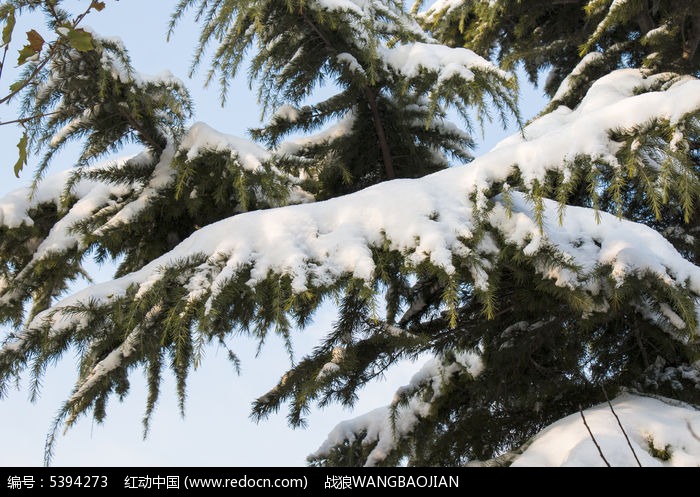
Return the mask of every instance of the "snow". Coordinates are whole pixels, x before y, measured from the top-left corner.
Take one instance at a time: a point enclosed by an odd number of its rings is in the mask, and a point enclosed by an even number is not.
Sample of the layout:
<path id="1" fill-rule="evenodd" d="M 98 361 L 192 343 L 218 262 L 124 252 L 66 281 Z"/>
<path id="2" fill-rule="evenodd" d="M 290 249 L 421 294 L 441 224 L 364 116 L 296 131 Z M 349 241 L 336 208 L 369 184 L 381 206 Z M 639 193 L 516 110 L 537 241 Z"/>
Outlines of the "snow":
<path id="1" fill-rule="evenodd" d="M 80 235 L 73 230 L 76 225 L 107 209 L 109 216 L 107 221 L 93 231 L 93 236 L 101 236 L 109 230 L 130 222 L 146 209 L 174 179 L 177 171 L 172 165 L 175 151 L 172 145 L 167 146 L 146 185 L 132 184 L 113 184 L 81 178 L 67 189 L 75 171 L 67 170 L 43 179 L 34 192 L 28 188 L 19 189 L 0 198 L 0 226 L 10 229 L 16 229 L 23 225 L 32 226 L 34 222 L 29 213 L 42 204 L 54 204 L 60 211 L 64 197 L 69 195 L 77 200 L 61 215 L 44 240 L 38 240 L 32 258 L 15 277 L 15 281 L 21 281 L 40 260 L 76 248 L 83 249 Z M 267 160 L 270 154 L 248 140 L 221 133 L 202 123 L 195 123 L 182 140 L 178 153 L 186 153 L 186 158 L 191 161 L 205 151 L 228 152 L 238 161 L 242 168 L 254 172 L 262 170 L 262 161 Z M 145 152 L 129 158 L 123 158 L 86 168 L 83 172 L 96 171 L 108 167 L 120 167 L 129 162 L 132 166 L 139 164 L 146 166 L 152 159 L 150 153 Z M 310 195 L 294 185 L 288 199 L 290 203 L 303 203 L 311 200 Z M 4 294 L 0 300 L 7 301 L 16 298 L 13 294 Z M 65 324 L 70 326 L 70 320 L 64 319 Z"/>
<path id="2" fill-rule="evenodd" d="M 643 467 L 700 466 L 700 411 L 687 404 L 658 396 L 651 397 L 627 391 L 611 401 L 612 409 L 606 402 L 584 410 L 585 420 L 609 464 L 614 467 L 638 465 L 635 455 Z M 462 353 L 454 363 L 444 363 L 437 359 L 431 359 L 412 379 L 409 385 L 398 391 L 412 391 L 421 386 L 429 386 L 434 393 L 432 399 L 420 400 L 414 395 L 407 405 L 398 407 L 392 424 L 392 406 L 382 407 L 337 425 L 310 458 L 322 458 L 330 453 L 331 449 L 347 441 L 353 443 L 360 435 L 363 446 L 375 444 L 365 460 L 365 466 L 375 466 L 384 460 L 402 436 L 411 432 L 421 414 L 426 414 L 431 402 L 440 394 L 441 386 L 457 371 L 462 369 L 477 377 L 483 366 L 477 354 Z M 545 428 L 528 443 L 523 453 L 514 459 L 511 467 L 565 467 L 569 466 L 592 467 L 605 465 L 584 424 L 580 412 L 575 412 Z M 666 461 L 658 457 L 663 450 L 671 456 Z"/>
<path id="3" fill-rule="evenodd" d="M 122 344 L 111 352 L 95 366 L 72 396 L 69 402 L 77 400 L 83 395 L 103 377 L 111 371 L 119 367 L 124 359 L 129 357 L 136 349 L 141 336 L 140 328 L 137 328 L 128 335 Z"/>
<path id="4" fill-rule="evenodd" d="M 360 49 L 366 47 L 366 42 L 374 37 L 369 33 L 366 21 L 370 20 L 385 29 L 396 31 L 400 29 L 410 32 L 419 39 L 427 39 L 425 32 L 414 19 L 393 2 L 385 2 L 381 0 L 315 0 L 311 5 L 322 10 L 347 13 L 351 14 L 345 21 L 354 28 L 355 34 L 355 42 Z M 389 18 L 389 22 L 380 23 L 376 21 Z"/>
<path id="5" fill-rule="evenodd" d="M 57 148 L 69 135 L 77 130 L 81 125 L 89 120 L 92 114 L 92 109 L 85 109 L 80 116 L 73 119 L 51 137 L 49 144 L 51 148 Z"/>
<path id="6" fill-rule="evenodd" d="M 673 246 L 655 230 L 640 224 L 620 219 L 608 213 L 600 212 L 600 220 L 595 223 L 591 209 L 568 206 L 561 226 L 558 217 L 557 202 L 544 199 L 545 210 L 544 221 L 546 237 L 538 234 L 533 208 L 522 194 L 512 194 L 512 215 L 509 216 L 503 204 L 498 203 L 491 213 L 491 224 L 498 227 L 508 242 L 523 247 L 523 252 L 529 255 L 539 252 L 546 244 L 552 245 L 580 268 L 583 274 L 591 274 L 601 266 L 610 266 L 610 276 L 620 285 L 632 274 L 653 274 L 666 283 L 672 285 L 686 282 L 695 294 L 700 295 L 700 268 L 681 257 Z M 581 283 L 575 273 L 568 271 L 547 274 L 560 286 L 580 287 Z M 596 280 L 590 279 L 588 290 L 596 294 Z M 678 316 L 671 320 L 680 325 Z"/>
<path id="7" fill-rule="evenodd" d="M 78 199 L 70 208 L 52 227 L 45 239 L 41 240 L 34 252 L 31 259 L 13 279 L 21 282 L 38 262 L 56 253 L 61 253 L 80 246 L 80 237 L 72 230 L 75 224 L 88 218 L 95 212 L 107 206 L 117 205 L 116 199 L 131 192 L 127 185 L 115 185 L 82 179 L 73 185 L 70 194 Z M 29 188 L 18 190 L 0 199 L 0 224 L 8 228 L 17 228 L 22 225 L 31 226 L 34 222 L 28 212 L 42 204 L 54 203 L 60 210 L 66 186 L 71 176 L 72 171 L 65 171 L 42 180 L 33 197 Z M 12 292 L 0 296 L 0 302 L 11 301 L 15 296 Z"/>
<path id="8" fill-rule="evenodd" d="M 671 323 L 676 329 L 682 330 L 685 328 L 685 324 L 680 316 L 666 303 L 662 303 L 659 307 L 660 307 L 660 311 Z"/>
<path id="9" fill-rule="evenodd" d="M 274 123 L 275 118 L 283 119 L 283 120 L 291 122 L 295 122 L 298 118 L 300 114 L 300 110 L 288 104 L 283 104 L 274 114 L 271 119 Z"/>
<path id="10" fill-rule="evenodd" d="M 164 188 L 174 180 L 176 171 L 171 165 L 174 154 L 172 145 L 168 145 L 162 154 L 158 163 L 155 167 L 148 183 L 142 188 L 135 188 L 136 193 L 135 198 L 121 206 L 118 211 L 111 216 L 101 227 L 95 230 L 93 234 L 99 236 L 103 234 L 110 229 L 129 222 L 133 219 L 141 212 L 146 209 L 152 200 L 157 197 L 160 189 Z M 145 160 L 148 154 L 141 154 Z"/>
<path id="11" fill-rule="evenodd" d="M 307 148 L 333 140 L 349 134 L 355 121 L 355 115 L 351 112 L 349 112 L 333 125 L 326 128 L 318 133 L 312 135 L 308 135 L 293 139 L 283 142 L 275 149 L 274 153 L 278 155 L 294 155 L 299 153 L 302 149 Z"/>
<path id="12" fill-rule="evenodd" d="M 183 81 L 168 70 L 163 70 L 158 73 L 152 75 L 139 72 L 125 66 L 124 61 L 110 50 L 104 50 L 102 54 L 101 62 L 104 68 L 111 71 L 113 77 L 125 83 L 134 82 L 137 86 L 144 87 L 151 85 L 163 85 L 178 89 L 184 94 L 186 93 L 186 86 Z M 93 38 L 104 43 L 108 43 L 115 46 L 117 50 L 123 53 L 127 52 L 124 42 L 120 37 L 114 36 L 106 37 L 94 31 L 89 27 L 83 27 L 86 31 L 90 32 Z"/>
<path id="13" fill-rule="evenodd" d="M 33 257 L 34 262 L 53 252 L 62 252 L 79 244 L 78 237 L 70 230 L 75 224 L 87 218 L 92 214 L 103 207 L 112 204 L 117 204 L 111 198 L 118 198 L 129 193 L 130 189 L 124 185 L 114 185 L 87 181 L 79 183 L 76 192 L 80 199 L 71 208 L 53 227 L 47 237 L 36 250 Z"/>
<path id="14" fill-rule="evenodd" d="M 434 44 L 417 42 L 390 48 L 384 47 L 378 47 L 379 53 L 386 66 L 409 78 L 416 78 L 422 70 L 438 74 L 438 84 L 456 76 L 470 82 L 475 77 L 472 69 L 477 68 L 485 71 L 496 72 L 504 78 L 509 78 L 507 73 L 497 69 L 485 59 L 468 49 L 464 48 L 453 48 L 440 44 Z"/>
<path id="15" fill-rule="evenodd" d="M 562 82 L 552 99 L 553 102 L 560 101 L 566 97 L 571 90 L 572 82 L 583 74 L 589 65 L 594 64 L 603 58 L 603 54 L 599 52 L 591 52 L 586 54 L 571 72 Z"/>
<path id="16" fill-rule="evenodd" d="M 245 169 L 252 171 L 262 170 L 261 163 L 269 158 L 269 152 L 249 141 L 235 136 L 222 133 L 201 122 L 196 122 L 190 129 L 180 144 L 180 151 L 187 150 L 187 159 L 192 160 L 200 155 L 205 151 L 222 152 L 230 152 L 231 156 L 237 158 Z M 291 110 L 286 109 L 286 114 L 290 116 Z"/>
<path id="17" fill-rule="evenodd" d="M 136 197 L 124 206 L 95 234 L 122 223 L 127 223 L 142 211 L 158 193 L 172 182 L 176 171 L 171 165 L 174 154 L 172 147 L 168 147 L 155 169 L 148 183 L 140 189 L 134 185 L 123 186 L 82 179 L 75 184 L 69 193 L 79 200 L 53 228 L 43 247 L 43 251 L 64 250 L 76 243 L 76 236 L 70 233 L 70 229 L 75 223 L 85 219 L 99 209 L 115 203 L 109 199 L 121 197 L 136 191 Z M 248 140 L 219 132 L 203 123 L 194 123 L 182 141 L 178 152 L 186 152 L 187 159 L 191 161 L 206 151 L 219 152 L 230 152 L 232 157 L 236 158 L 244 169 L 254 172 L 262 170 L 262 161 L 269 159 L 270 153 Z M 74 171 L 67 170 L 48 177 L 40 183 L 34 193 L 28 188 L 16 190 L 0 198 L 0 225 L 10 228 L 17 228 L 24 224 L 28 226 L 34 225 L 28 211 L 46 203 L 53 203 L 59 208 L 69 180 Z M 121 166 L 129 160 L 133 163 L 144 163 L 150 160 L 149 154 L 144 154 L 92 166 L 96 170 L 109 166 Z M 308 201 L 308 196 L 296 191 L 296 199 Z"/>
<path id="18" fill-rule="evenodd" d="M 670 25 L 666 24 L 662 24 L 656 28 L 652 29 L 645 34 L 644 34 L 643 38 L 647 40 L 651 40 L 656 37 L 663 35 L 667 35 L 671 33 Z"/>
<path id="19" fill-rule="evenodd" d="M 450 12 L 464 4 L 464 0 L 435 0 L 426 11 L 419 13 L 419 16 L 429 23 L 432 23 L 438 20 L 440 16 L 449 14 Z"/>
<path id="20" fill-rule="evenodd" d="M 700 466 L 700 412 L 691 407 L 660 398 L 652 398 L 626 393 L 611 401 L 612 406 L 620 421 L 640 462 L 643 467 L 676 466 Z M 512 467 L 535 466 L 605 466 L 583 422 L 580 413 L 575 413 L 554 423 L 538 434 L 530 446 L 513 463 Z M 606 402 L 584 411 L 585 419 L 610 466 L 637 466 L 637 462 L 613 413 Z M 670 452 L 670 460 L 664 461 L 650 454 L 650 444 L 657 450 Z"/>
<path id="21" fill-rule="evenodd" d="M 36 208 L 39 204 L 53 202 L 58 206 L 63 189 L 69 173 L 63 173 L 50 178 L 52 180 L 42 182 L 32 198 L 31 188 L 25 188 L 13 191 L 0 198 L 0 224 L 8 228 L 17 228 L 22 225 L 33 226 L 33 221 L 28 214 L 29 210 Z"/>
<path id="22" fill-rule="evenodd" d="M 346 52 L 337 55 L 336 60 L 341 63 L 347 65 L 350 71 L 361 74 L 365 74 L 364 69 L 358 61 L 354 56 Z"/>
<path id="23" fill-rule="evenodd" d="M 619 164 L 615 156 L 621 144 L 610 139 L 608 130 L 619 129 L 631 129 L 649 122 L 655 118 L 666 119 L 672 124 L 690 112 L 700 108 L 700 81 L 690 78 L 681 80 L 666 91 L 634 94 L 637 89 L 649 88 L 659 80 L 663 81 L 666 75 L 661 75 L 645 78 L 639 70 L 625 69 L 611 73 L 595 82 L 579 106 L 574 111 L 563 106 L 531 123 L 524 131 L 525 137 L 515 134 L 499 143 L 492 153 L 487 155 L 492 168 L 482 167 L 483 176 L 475 181 L 483 188 L 495 180 L 503 178 L 512 165 L 517 163 L 527 183 L 543 178 L 547 170 L 556 170 L 566 172 L 567 164 L 580 155 L 586 155 L 613 165 Z"/>
<path id="24" fill-rule="evenodd" d="M 129 333 L 122 343 L 97 364 L 91 371 L 73 394 L 69 402 L 77 400 L 83 395 L 102 378 L 107 374 L 120 366 L 123 360 L 129 357 L 137 349 L 142 336 L 142 328 L 139 326 Z M 146 317 L 145 322 L 149 321 L 161 311 L 156 305 L 149 313 Z"/>
<path id="25" fill-rule="evenodd" d="M 70 194 L 78 199 L 75 203 L 52 228 L 47 236 L 35 250 L 30 266 L 50 254 L 56 252 L 63 252 L 79 245 L 79 238 L 71 229 L 76 223 L 85 219 L 98 210 L 106 206 L 116 204 L 113 200 L 129 193 L 131 189 L 124 185 L 114 185 L 82 179 L 72 187 Z M 0 198 L 0 225 L 13 229 L 23 225 L 32 226 L 34 222 L 28 213 L 40 205 L 52 203 L 59 208 L 72 172 L 65 171 L 47 178 L 41 182 L 33 195 L 30 188 L 20 189 Z M 123 164 L 124 159 L 114 164 Z"/>
<path id="26" fill-rule="evenodd" d="M 359 15 L 363 15 L 363 13 L 372 3 L 368 0 L 317 0 L 317 4 L 323 8 L 332 11 L 348 11 L 353 12 Z"/>
<path id="27" fill-rule="evenodd" d="M 331 361 L 325 364 L 324 365 L 317 376 L 317 381 L 323 380 L 325 377 L 335 373 L 340 370 L 340 364 L 344 358 L 345 354 L 345 349 L 341 347 L 333 347 Z"/>
<path id="28" fill-rule="evenodd" d="M 604 31 L 610 27 L 614 23 L 613 19 L 617 12 L 615 11 L 621 10 L 624 6 L 629 0 L 614 0 L 608 8 L 608 10 L 604 18 L 601 20 L 592 36 L 588 39 L 597 40 L 601 36 Z"/>

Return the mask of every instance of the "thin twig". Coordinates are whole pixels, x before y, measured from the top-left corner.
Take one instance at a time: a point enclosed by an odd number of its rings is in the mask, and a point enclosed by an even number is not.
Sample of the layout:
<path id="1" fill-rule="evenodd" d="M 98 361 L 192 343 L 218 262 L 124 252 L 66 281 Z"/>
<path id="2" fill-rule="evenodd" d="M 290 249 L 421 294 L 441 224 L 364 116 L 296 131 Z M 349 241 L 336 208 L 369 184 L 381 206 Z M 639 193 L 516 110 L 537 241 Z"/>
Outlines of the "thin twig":
<path id="1" fill-rule="evenodd" d="M 687 420 L 686 423 L 688 429 L 691 434 L 692 437 L 697 440 L 700 441 L 700 437 L 694 430 L 691 425 L 690 420 Z"/>
<path id="2" fill-rule="evenodd" d="M 2 73 L 5 66 L 6 57 L 9 49 L 9 43 L 5 45 L 3 53 L 2 60 L 0 63 L 0 80 L 2 77 Z"/>
<path id="3" fill-rule="evenodd" d="M 635 459 L 639 467 L 643 467 L 641 463 L 637 456 L 636 452 L 624 428 L 611 403 L 604 385 L 601 384 L 601 388 L 612 413 L 616 419 L 619 426 Z"/>
<path id="4" fill-rule="evenodd" d="M 14 120 L 8 121 L 4 121 L 0 122 L 0 126 L 12 124 L 23 124 L 30 121 L 57 114 L 59 112 L 55 111 L 56 112 L 51 112 L 43 114 L 40 114 L 24 118 L 19 118 Z"/>
<path id="5" fill-rule="evenodd" d="M 607 467 L 611 467 L 610 463 L 608 462 L 603 453 L 588 424 L 585 417 L 581 406 L 579 406 L 581 416 L 584 424 L 592 440 L 598 451 L 600 456 L 605 463 Z"/>

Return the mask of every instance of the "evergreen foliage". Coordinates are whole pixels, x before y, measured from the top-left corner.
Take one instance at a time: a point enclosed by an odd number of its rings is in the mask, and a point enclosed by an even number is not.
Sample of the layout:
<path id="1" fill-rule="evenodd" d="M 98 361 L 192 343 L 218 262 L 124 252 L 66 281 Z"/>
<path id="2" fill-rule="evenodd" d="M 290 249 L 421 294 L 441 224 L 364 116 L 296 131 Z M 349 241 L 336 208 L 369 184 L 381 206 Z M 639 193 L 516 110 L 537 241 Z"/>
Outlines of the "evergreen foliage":
<path id="1" fill-rule="evenodd" d="M 145 78 L 132 69 L 124 46 L 96 35 L 55 41 L 46 59 L 28 60 L 21 92 L 28 145 L 41 153 L 35 187 L 0 198 L 0 321 L 15 327 L 0 349 L 0 396 L 21 374 L 29 374 L 37 387 L 47 366 L 72 349 L 80 359 L 74 392 L 61 409 L 47 443 L 48 462 L 59 426 L 70 426 L 85 413 L 103 421 L 109 397 L 127 395 L 131 370 L 146 371 L 149 391 L 144 422 L 147 431 L 165 368 L 173 370 L 183 412 L 187 379 L 209 344 L 220 343 L 238 363 L 229 338 L 240 331 L 263 341 L 270 332 L 280 334 L 292 349 L 291 330 L 308 325 L 321 304 L 337 301 L 337 322 L 314 351 L 289 369 L 275 388 L 255 401 L 252 416 L 261 420 L 289 404 L 289 425 L 303 427 L 309 409 L 335 403 L 352 406 L 361 388 L 403 359 L 431 359 L 387 407 L 339 425 L 309 461 L 315 465 L 462 465 L 515 451 L 551 422 L 629 389 L 654 392 L 700 406 L 698 229 L 700 98 L 698 1 L 437 1 L 425 12 L 406 12 L 401 2 L 366 0 L 181 0 L 171 19 L 171 35 L 188 8 L 203 27 L 192 70 L 203 64 L 212 45 L 209 78 L 220 83 L 222 100 L 248 57 L 267 125 L 250 133 L 264 147 L 188 122 L 192 107 L 183 84 L 171 77 Z M 553 99 L 541 116 L 470 165 L 471 116 L 519 120 L 512 71 L 521 62 L 534 82 L 544 67 L 551 70 L 544 88 Z M 116 280 L 65 296 L 70 282 L 85 275 L 83 260 L 120 259 Z M 80 140 L 84 147 L 74 169 L 48 180 L 41 179 L 52 157 L 69 140 Z M 22 8 L 44 8 L 58 28 L 71 17 L 53 1 L 0 4 L 0 17 L 8 27 Z M 128 141 L 141 143 L 144 152 L 126 160 L 93 164 Z M 323 84 L 333 86 L 333 95 L 313 102 Z"/>
<path id="2" fill-rule="evenodd" d="M 466 65 L 458 58 L 467 55 L 461 50 L 449 55 L 458 66 L 445 73 L 431 60 L 421 60 L 421 48 L 434 43 L 396 1 L 345 2 L 338 4 L 320 1 L 247 1 L 229 0 L 218 2 L 182 0 L 170 23 L 172 29 L 188 7 L 196 7 L 196 18 L 204 24 L 195 56 L 195 67 L 201 63 L 209 44 L 218 44 L 213 54 L 209 77 L 218 79 L 224 101 L 230 79 L 237 74 L 246 54 L 252 51 L 249 78 L 256 83 L 263 114 L 273 114 L 267 127 L 253 131 L 253 136 L 270 147 L 277 147 L 282 139 L 291 133 L 308 132 L 325 127 L 318 135 L 279 148 L 277 162 L 281 168 L 296 172 L 303 171 L 317 180 L 307 187 L 321 199 L 356 191 L 377 182 L 398 177 L 416 177 L 447 167 L 450 157 L 468 161 L 472 141 L 468 134 L 447 120 L 446 113 L 451 107 L 469 124 L 469 110 L 477 109 L 478 118 L 485 118 L 489 103 L 504 119 L 516 110 L 512 78 L 481 60 L 469 58 Z M 332 83 L 335 93 L 319 102 L 308 104 L 308 100 L 320 86 Z M 411 53 L 419 60 L 396 64 L 395 58 Z"/>
<path id="3" fill-rule="evenodd" d="M 543 89 L 553 98 L 550 110 L 561 104 L 574 107 L 595 80 L 619 66 L 646 68 L 656 73 L 666 71 L 697 76 L 700 65 L 700 3 L 696 0 L 679 1 L 641 0 L 612 1 L 608 0 L 536 1 L 499 0 L 494 2 L 475 0 L 452 1 L 438 0 L 419 16 L 423 25 L 442 42 L 451 46 L 467 46 L 479 54 L 497 59 L 506 67 L 511 69 L 521 62 L 531 80 L 536 83 L 542 69 L 550 70 Z M 563 88 L 570 91 L 557 93 L 566 78 L 573 80 Z M 414 5 L 414 12 L 427 2 L 419 0 Z"/>

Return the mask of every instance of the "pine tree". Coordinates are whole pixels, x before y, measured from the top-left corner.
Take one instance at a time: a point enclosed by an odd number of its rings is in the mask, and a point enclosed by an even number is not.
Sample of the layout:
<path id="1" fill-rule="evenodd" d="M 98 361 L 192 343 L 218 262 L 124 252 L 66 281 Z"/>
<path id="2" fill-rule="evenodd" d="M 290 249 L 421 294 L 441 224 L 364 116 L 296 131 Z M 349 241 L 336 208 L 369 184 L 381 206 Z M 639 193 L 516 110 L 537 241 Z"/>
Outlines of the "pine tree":
<path id="1" fill-rule="evenodd" d="M 319 465 L 459 465 L 514 453 L 549 423 L 631 388 L 700 405 L 697 328 L 700 269 L 696 266 L 700 107 L 698 2 L 583 1 L 579 2 L 437 1 L 426 12 L 409 14 L 400 2 L 345 0 L 181 0 L 171 19 L 171 36 L 189 7 L 203 27 L 193 69 L 203 63 L 209 46 L 215 45 L 208 77 L 219 82 L 223 101 L 248 52 L 252 54 L 250 76 L 269 124 L 250 133 L 263 146 L 216 132 L 202 123 L 187 125 L 192 106 L 183 84 L 172 77 L 144 78 L 133 69 L 124 46 L 81 29 L 59 2 L 14 1 L 0 5 L 4 44 L 9 47 L 15 15 L 41 8 L 57 39 L 28 45 L 27 68 L 16 88 L 24 103 L 20 120 L 27 128 L 18 164 L 22 166 L 29 148 L 41 153 L 34 187 L 0 199 L 0 320 L 15 327 L 0 350 L 0 395 L 20 374 L 29 373 L 38 384 L 47 366 L 71 348 L 79 353 L 78 379 L 48 438 L 49 459 L 57 428 L 91 412 L 99 422 L 106 416 L 107 399 L 129 393 L 129 371 L 142 367 L 149 379 L 145 429 L 158 398 L 163 368 L 173 369 L 183 411 L 187 378 L 205 347 L 243 331 L 262 341 L 273 331 L 291 343 L 290 330 L 307 325 L 320 305 L 332 298 L 338 302 L 338 319 L 323 341 L 253 405 L 253 415 L 261 420 L 289 403 L 289 424 L 302 427 L 309 408 L 335 402 L 352 406 L 360 389 L 402 359 L 432 357 L 387 407 L 339 425 L 309 461 Z M 501 119 L 518 118 L 515 78 L 506 72 L 521 62 L 535 82 L 544 66 L 552 69 L 544 88 L 553 99 L 544 113 L 498 147 L 469 163 L 471 114 L 485 120 L 495 108 Z M 83 261 L 92 251 L 99 259 L 122 258 L 115 280 L 66 296 L 68 283 L 84 274 Z M 70 139 L 84 145 L 74 170 L 42 180 L 54 154 Z M 127 141 L 137 141 L 145 150 L 128 160 L 94 163 Z M 313 104 L 317 88 L 331 83 L 333 95 Z"/>

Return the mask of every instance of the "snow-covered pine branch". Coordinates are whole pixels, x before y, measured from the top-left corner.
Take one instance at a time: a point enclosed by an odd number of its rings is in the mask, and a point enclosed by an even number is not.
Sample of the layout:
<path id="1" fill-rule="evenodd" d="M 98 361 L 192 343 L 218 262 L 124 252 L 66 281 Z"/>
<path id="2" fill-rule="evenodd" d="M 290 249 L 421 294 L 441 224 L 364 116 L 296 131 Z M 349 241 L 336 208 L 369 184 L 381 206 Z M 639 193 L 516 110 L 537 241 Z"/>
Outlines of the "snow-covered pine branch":
<path id="1" fill-rule="evenodd" d="M 435 403 L 448 389 L 445 384 L 462 375 L 472 378 L 479 375 L 483 367 L 478 354 L 468 352 L 456 354 L 451 353 L 449 357 L 434 358 L 427 361 L 406 386 L 396 393 L 391 406 L 379 408 L 354 419 L 339 423 L 329 434 L 327 440 L 308 458 L 313 465 L 333 459 L 333 452 L 340 447 L 341 456 L 346 450 L 345 443 L 355 447 L 355 452 L 361 454 L 362 466 L 375 466 L 387 463 L 397 465 L 400 461 L 402 454 L 396 457 L 395 449 L 403 437 L 415 431 L 422 418 L 428 418 Z"/>
<path id="2" fill-rule="evenodd" d="M 71 344 L 84 351 L 77 391 L 83 396 L 70 398 L 63 413 L 73 419 L 126 380 L 127 369 L 160 358 L 163 347 L 176 357 L 173 367 L 182 384 L 191 366 L 198 334 L 205 342 L 225 337 L 229 329 L 253 330 L 261 337 L 270 329 L 286 334 L 295 320 L 303 324 L 326 296 L 366 287 L 366 298 L 391 281 L 392 270 L 387 261 L 397 257 L 399 273 L 438 277 L 444 289 L 469 287 L 488 305 L 489 292 L 499 290 L 489 276 L 503 263 L 502 253 L 512 249 L 515 259 L 527 258 L 543 280 L 579 293 L 581 318 L 614 308 L 621 295 L 645 318 L 670 329 L 682 342 L 696 333 L 696 300 L 700 294 L 700 271 L 654 229 L 592 208 L 566 207 L 541 197 L 549 176 L 563 177 L 562 189 L 577 176 L 583 185 L 591 175 L 625 170 L 618 156 L 639 128 L 647 129 L 650 122 L 666 123 L 682 134 L 684 126 L 696 123 L 700 102 L 700 81 L 691 78 L 645 77 L 638 70 L 621 70 L 599 80 L 576 110 L 562 108 L 538 120 L 473 163 L 414 180 L 397 180 L 329 201 L 245 213 L 204 226 L 172 249 L 134 272 L 66 297 L 34 317 L 20 334 L 8 340 L 0 356 L 3 385 L 29 361 L 45 362 Z M 637 164 L 640 172 L 672 185 L 684 178 L 683 162 L 677 162 L 664 177 L 662 167 L 650 162 Z M 116 362 L 112 353 L 139 326 L 142 330 L 138 349 Z M 458 296 L 445 290 L 442 301 L 448 313 L 457 313 Z M 597 183 L 594 195 L 607 188 Z M 646 153 L 641 144 L 636 152 Z"/>
<path id="3" fill-rule="evenodd" d="M 82 152 L 77 162 L 81 167 L 118 150 L 125 144 L 131 142 L 140 143 L 157 156 L 164 151 L 169 140 L 177 140 L 183 133 L 186 120 L 191 117 L 192 105 L 189 95 L 182 82 L 167 72 L 153 76 L 145 76 L 135 71 L 131 66 L 129 55 L 120 41 L 89 33 L 94 49 L 87 51 L 79 51 L 66 44 L 59 44 L 50 64 L 36 68 L 38 82 L 29 86 L 24 98 L 21 117 L 28 119 L 26 125 L 29 147 L 44 152 L 43 160 L 36 166 L 34 187 L 38 185 L 54 156 L 69 142 L 82 140 Z M 34 70 L 32 61 L 27 70 Z"/>
<path id="4" fill-rule="evenodd" d="M 573 90 L 561 103 L 574 107 L 598 78 L 619 67 L 644 68 L 654 73 L 669 71 L 700 76 L 700 22 L 699 7 L 695 0 L 686 4 L 660 2 L 651 7 L 643 2 L 614 0 L 521 1 L 515 0 L 480 1 L 454 0 L 439 0 L 432 2 L 415 0 L 413 8 L 419 21 L 433 36 L 449 46 L 466 46 L 483 56 L 496 59 L 508 70 L 521 64 L 534 84 L 541 80 L 542 71 L 549 72 L 542 87 L 549 96 L 554 96 L 565 79 L 569 80 L 568 89 Z M 592 55 L 584 66 L 580 64 L 584 55 Z"/>
<path id="5" fill-rule="evenodd" d="M 195 123 L 183 137 L 179 146 L 169 143 L 161 154 L 145 151 L 133 157 L 66 171 L 47 178 L 34 189 L 21 189 L 0 198 L 0 252 L 3 258 L 2 275 L 3 284 L 0 288 L 0 317 L 3 322 L 13 322 L 17 326 L 22 321 L 24 304 L 32 302 L 30 317 L 50 306 L 52 300 L 66 290 L 69 281 L 86 275 L 82 267 L 84 259 L 94 250 L 100 260 L 122 258 L 116 274 L 128 274 L 167 252 L 189 235 L 210 222 L 251 210 L 309 201 L 313 198 L 297 186 L 298 180 L 269 165 L 271 154 L 247 140 L 218 132 L 203 123 Z"/>
<path id="6" fill-rule="evenodd" d="M 434 416 L 439 397 L 457 393 L 450 389 L 450 383 L 470 382 L 481 373 L 481 364 L 477 355 L 463 354 L 454 358 L 432 359 L 427 362 L 406 387 L 399 391 L 392 406 L 377 409 L 337 425 L 317 450 L 309 456 L 309 461 L 317 466 L 347 463 L 346 453 L 352 451 L 356 456 L 355 464 L 364 466 L 397 465 L 404 454 L 399 448 L 406 441 L 420 436 L 421 425 Z M 700 442 L 693 434 L 700 424 L 700 412 L 692 406 L 661 397 L 651 398 L 632 392 L 621 395 L 612 402 L 613 414 L 607 402 L 586 409 L 586 416 L 606 456 L 614 467 L 636 466 L 635 454 L 638 454 L 643 467 L 673 466 L 688 467 L 698 465 Z M 554 467 L 577 466 L 595 467 L 604 464 L 594 448 L 577 412 L 561 419 L 544 428 L 521 447 L 493 459 L 482 461 L 465 457 L 460 464 L 472 466 Z M 426 447 L 412 446 L 412 463 L 417 464 L 430 460 L 430 452 L 421 453 Z M 635 455 L 625 447 L 624 439 L 615 419 L 616 414 L 631 438 Z M 424 396 L 414 395 L 399 405 L 399 399 L 405 397 L 405 391 L 420 392 Z"/>

